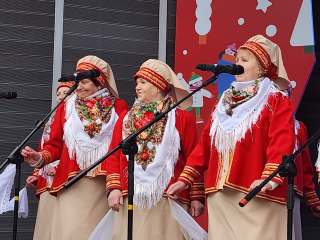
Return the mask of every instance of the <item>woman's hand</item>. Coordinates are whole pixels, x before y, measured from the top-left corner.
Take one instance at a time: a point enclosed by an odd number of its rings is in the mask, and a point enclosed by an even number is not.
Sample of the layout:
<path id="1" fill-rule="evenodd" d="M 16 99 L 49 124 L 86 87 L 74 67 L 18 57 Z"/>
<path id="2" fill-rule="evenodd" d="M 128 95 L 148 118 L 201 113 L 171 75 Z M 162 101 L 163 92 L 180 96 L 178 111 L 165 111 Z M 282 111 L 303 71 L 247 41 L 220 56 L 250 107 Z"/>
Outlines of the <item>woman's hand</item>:
<path id="1" fill-rule="evenodd" d="M 38 179 L 37 177 L 33 176 L 29 176 L 26 181 L 26 187 L 28 188 L 32 188 L 36 186 Z"/>
<path id="2" fill-rule="evenodd" d="M 50 166 L 49 167 L 44 170 L 46 171 L 44 171 L 47 176 L 54 176 L 56 173 L 56 169 L 55 171 L 54 167 Z"/>
<path id="3" fill-rule="evenodd" d="M 250 186 L 248 190 L 250 191 L 254 189 L 255 187 L 259 185 L 265 180 L 262 179 L 258 179 L 260 180 L 255 180 Z M 266 193 L 266 190 L 271 190 L 272 188 L 271 184 L 268 182 L 261 190 L 259 193 Z"/>
<path id="4" fill-rule="evenodd" d="M 123 205 L 123 199 L 122 192 L 118 189 L 112 189 L 110 193 L 108 199 L 108 203 L 110 208 L 111 208 L 115 211 L 119 212 L 120 206 L 121 205 Z"/>
<path id="5" fill-rule="evenodd" d="M 178 199 L 178 196 L 176 194 L 180 193 L 183 190 L 187 188 L 187 185 L 181 181 L 177 181 L 177 182 L 169 186 L 168 190 L 166 192 L 169 198 L 174 199 Z"/>
<path id="6" fill-rule="evenodd" d="M 312 207 L 311 209 L 313 213 L 314 216 L 320 218 L 320 206 L 315 206 L 317 207 Z"/>
<path id="7" fill-rule="evenodd" d="M 31 165 L 33 165 L 37 163 L 40 159 L 40 153 L 37 152 L 28 146 L 26 146 L 23 150 L 22 148 L 21 155 L 23 156 L 25 161 Z"/>
<path id="8" fill-rule="evenodd" d="M 202 215 L 205 209 L 204 203 L 203 205 L 199 200 L 194 200 L 192 201 L 191 202 L 191 210 L 190 208 L 191 216 L 194 217 L 198 217 Z"/>

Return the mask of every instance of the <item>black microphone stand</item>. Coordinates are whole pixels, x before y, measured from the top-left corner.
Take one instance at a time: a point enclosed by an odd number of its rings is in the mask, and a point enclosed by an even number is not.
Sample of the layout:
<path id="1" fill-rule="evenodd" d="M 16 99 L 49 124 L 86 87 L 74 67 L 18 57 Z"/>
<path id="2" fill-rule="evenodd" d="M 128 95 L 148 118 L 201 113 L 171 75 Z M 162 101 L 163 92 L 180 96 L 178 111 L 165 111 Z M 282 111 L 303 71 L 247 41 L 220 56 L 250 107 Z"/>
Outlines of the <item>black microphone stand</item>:
<path id="1" fill-rule="evenodd" d="M 294 198 L 294 178 L 297 174 L 297 169 L 294 160 L 297 156 L 317 138 L 320 136 L 320 128 L 313 136 L 298 149 L 292 154 L 288 156 L 284 155 L 282 157 L 282 162 L 275 171 L 258 186 L 257 186 L 239 202 L 240 207 L 244 207 L 255 195 L 259 193 L 264 186 L 274 177 L 278 174 L 282 177 L 288 178 L 287 201 L 287 240 L 292 240 L 292 228 L 293 220 Z"/>
<path id="2" fill-rule="evenodd" d="M 0 167 L 0 172 L 7 164 L 11 163 L 16 165 L 15 185 L 14 208 L 13 234 L 13 240 L 16 240 L 17 236 L 17 223 L 18 219 L 19 199 L 20 182 L 21 178 L 21 165 L 24 161 L 24 159 L 22 155 L 21 154 L 21 150 L 25 143 L 34 135 L 36 131 L 40 129 L 41 127 L 45 122 L 52 114 L 65 99 L 76 89 L 79 83 L 79 81 L 75 81 L 75 83 L 70 89 L 62 100 L 51 110 L 49 114 L 45 116 L 45 118 L 37 123 L 36 126 L 28 136 L 13 150 Z"/>
<path id="3" fill-rule="evenodd" d="M 138 149 L 136 142 L 136 137 L 142 132 L 150 127 L 155 123 L 162 119 L 166 114 L 179 105 L 191 96 L 217 79 L 219 74 L 217 73 L 210 78 L 199 87 L 169 108 L 165 112 L 157 114 L 154 119 L 142 128 L 135 133 L 129 136 L 121 142 L 117 146 L 86 169 L 81 171 L 81 172 L 65 184 L 64 188 L 68 189 L 70 187 L 78 181 L 103 161 L 113 154 L 121 148 L 123 153 L 126 155 L 129 155 L 128 170 L 129 174 L 128 179 L 128 236 L 127 240 L 132 240 L 133 213 L 133 206 L 134 184 L 134 155 L 137 153 Z"/>

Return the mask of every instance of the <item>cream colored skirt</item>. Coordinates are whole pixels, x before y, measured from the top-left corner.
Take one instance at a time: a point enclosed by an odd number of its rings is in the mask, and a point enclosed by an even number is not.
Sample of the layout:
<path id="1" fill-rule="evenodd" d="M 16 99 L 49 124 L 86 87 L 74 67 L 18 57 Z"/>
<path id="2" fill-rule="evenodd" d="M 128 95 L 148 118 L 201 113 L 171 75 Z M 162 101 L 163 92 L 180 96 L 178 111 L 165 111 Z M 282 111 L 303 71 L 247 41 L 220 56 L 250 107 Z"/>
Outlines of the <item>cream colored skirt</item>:
<path id="1" fill-rule="evenodd" d="M 184 240 L 184 237 L 180 229 L 178 222 L 172 217 L 171 212 L 170 205 L 167 197 L 162 197 L 159 203 L 148 212 L 147 213 L 143 210 L 135 206 L 134 205 L 133 212 L 133 240 Z M 114 235 L 113 240 L 127 240 L 128 222 L 128 212 L 127 208 L 128 204 L 128 198 L 127 195 L 124 199 L 124 204 L 120 208 L 120 212 L 115 214 L 115 218 Z M 189 212 L 189 206 L 180 202 L 181 201 L 176 201 L 182 208 Z"/>
<path id="2" fill-rule="evenodd" d="M 267 200 L 253 198 L 245 207 L 241 208 L 238 204 L 240 200 L 244 198 L 245 194 L 235 190 L 226 187 L 218 192 L 209 194 L 207 199 L 209 218 L 209 240 L 283 240 L 287 239 L 287 212 L 286 205 L 272 202 Z"/>
<path id="3" fill-rule="evenodd" d="M 47 191 L 40 194 L 40 199 L 39 199 L 37 215 L 34 233 L 33 240 L 49 240 L 51 239 L 51 235 L 52 221 L 53 217 L 56 198 L 55 196 L 50 195 L 49 191 Z"/>
<path id="4" fill-rule="evenodd" d="M 84 177 L 68 189 L 63 189 L 58 193 L 57 197 L 52 226 L 52 231 L 51 240 L 87 240 L 97 225 L 109 210 L 106 194 L 106 176 L 97 176 L 99 177 L 92 178 Z"/>

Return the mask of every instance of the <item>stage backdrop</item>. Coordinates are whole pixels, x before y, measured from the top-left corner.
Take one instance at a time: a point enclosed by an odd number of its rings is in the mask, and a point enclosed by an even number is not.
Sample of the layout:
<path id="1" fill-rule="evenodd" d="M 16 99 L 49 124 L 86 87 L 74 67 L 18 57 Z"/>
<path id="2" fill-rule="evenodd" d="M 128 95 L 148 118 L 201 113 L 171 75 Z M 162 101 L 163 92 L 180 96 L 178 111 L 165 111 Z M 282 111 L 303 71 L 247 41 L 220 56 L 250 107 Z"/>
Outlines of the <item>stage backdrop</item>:
<path id="1" fill-rule="evenodd" d="M 160 17 L 167 19 L 167 50 L 161 53 L 172 67 L 174 62 L 174 45 L 176 0 L 120 1 L 109 0 L 105 1 L 65 0 L 22 0 L 8 1 L 0 0 L 0 28 L 1 32 L 0 41 L 0 69 L 2 76 L 0 80 L 0 92 L 9 91 L 14 91 L 18 93 L 18 98 L 10 100 L 1 99 L 0 110 L 0 165 L 9 154 L 27 135 L 34 127 L 35 120 L 42 119 L 51 109 L 51 90 L 55 96 L 56 87 L 52 88 L 52 80 L 56 81 L 60 76 L 54 76 L 53 71 L 56 67 L 53 60 L 53 53 L 61 50 L 61 57 L 62 68 L 57 70 L 63 75 L 73 73 L 78 60 L 85 55 L 96 55 L 107 61 L 112 68 L 121 97 L 131 106 L 136 96 L 133 76 L 143 62 L 150 58 L 158 58 L 159 45 L 162 40 L 160 31 L 163 27 Z M 18 239 L 28 240 L 32 239 L 37 210 L 38 201 L 35 197 L 35 189 L 29 189 L 28 193 L 29 201 L 29 218 L 18 220 Z M 12 230 L 13 212 L 8 212 L 0 215 L 0 240 L 12 239 Z M 25 186 L 25 181 L 34 169 L 27 164 L 22 164 L 21 188 Z M 41 128 L 27 144 L 36 149 L 43 129 Z M 168 13 L 160 11 L 160 5 L 165 3 Z M 58 29 L 62 33 L 63 40 L 56 35 Z M 58 40 L 62 44 L 61 49 L 56 50 Z M 63 30 L 61 25 L 56 25 L 58 21 L 63 21 Z"/>
<path id="2" fill-rule="evenodd" d="M 177 0 L 175 56 L 175 72 L 182 83 L 191 91 L 213 75 L 209 72 L 204 72 L 194 69 L 196 65 L 201 63 L 222 64 L 234 64 L 236 49 L 253 36 L 259 34 L 263 35 L 279 45 L 282 51 L 283 60 L 289 78 L 294 89 L 293 96 L 294 109 L 297 109 L 315 62 L 311 0 L 298 0 L 294 1 L 286 0 L 271 1 L 265 0 L 249 0 L 245 1 L 223 0 Z M 214 103 L 229 86 L 231 82 L 235 80 L 234 76 L 222 73 L 217 81 L 193 96 L 193 106 L 189 110 L 194 116 L 197 123 L 199 137 L 208 119 Z M 207 216 L 206 214 L 197 221 L 207 230 Z"/>

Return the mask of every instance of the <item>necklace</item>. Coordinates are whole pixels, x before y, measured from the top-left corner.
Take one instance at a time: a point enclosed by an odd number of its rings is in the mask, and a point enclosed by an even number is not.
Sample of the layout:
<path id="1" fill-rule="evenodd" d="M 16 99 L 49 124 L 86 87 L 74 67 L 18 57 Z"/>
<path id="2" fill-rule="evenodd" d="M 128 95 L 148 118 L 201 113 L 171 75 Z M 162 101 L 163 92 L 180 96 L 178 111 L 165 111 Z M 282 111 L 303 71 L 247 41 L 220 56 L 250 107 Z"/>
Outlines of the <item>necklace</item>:
<path id="1" fill-rule="evenodd" d="M 255 80 L 253 85 L 252 85 L 248 87 L 243 90 L 235 90 L 234 86 L 231 85 L 229 89 L 225 91 L 224 96 L 222 100 L 222 104 L 225 106 L 226 112 L 227 115 L 232 116 L 233 112 L 233 109 L 254 97 L 257 93 L 259 89 L 259 83 L 265 78 L 260 78 L 256 80 Z"/>

